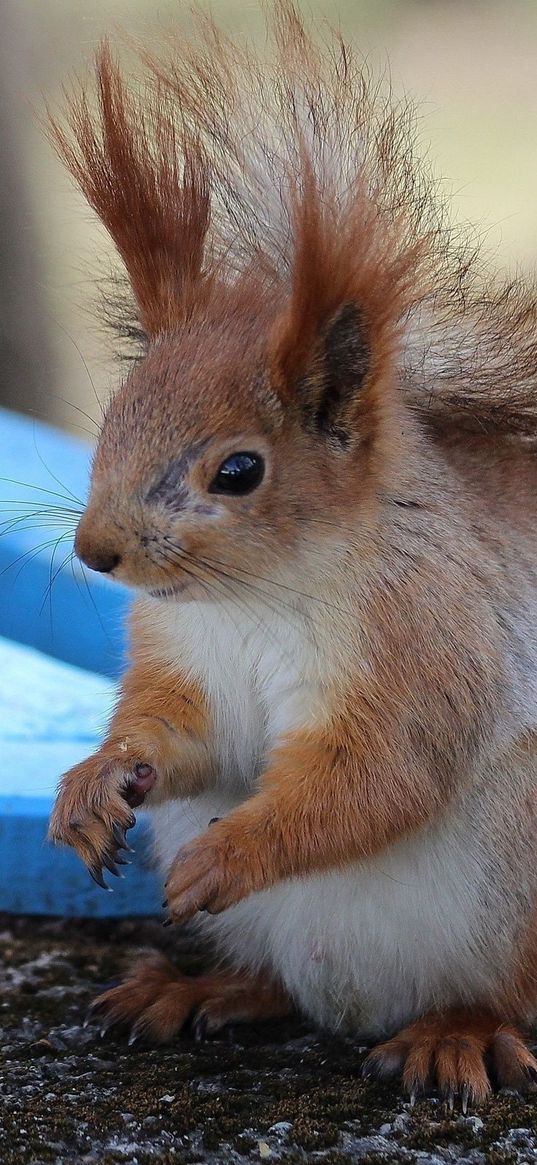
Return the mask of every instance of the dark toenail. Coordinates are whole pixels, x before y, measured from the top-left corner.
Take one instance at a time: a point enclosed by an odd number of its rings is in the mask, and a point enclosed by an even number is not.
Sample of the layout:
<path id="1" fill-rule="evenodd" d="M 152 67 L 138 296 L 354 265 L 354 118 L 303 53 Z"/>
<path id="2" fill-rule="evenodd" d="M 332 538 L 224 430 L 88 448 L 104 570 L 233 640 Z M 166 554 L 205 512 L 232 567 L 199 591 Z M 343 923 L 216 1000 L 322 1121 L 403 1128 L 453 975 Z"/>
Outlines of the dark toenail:
<path id="1" fill-rule="evenodd" d="M 201 1014 L 196 1020 L 194 1026 L 194 1034 L 196 1041 L 201 1042 L 207 1035 L 208 1023 L 206 1015 Z"/>

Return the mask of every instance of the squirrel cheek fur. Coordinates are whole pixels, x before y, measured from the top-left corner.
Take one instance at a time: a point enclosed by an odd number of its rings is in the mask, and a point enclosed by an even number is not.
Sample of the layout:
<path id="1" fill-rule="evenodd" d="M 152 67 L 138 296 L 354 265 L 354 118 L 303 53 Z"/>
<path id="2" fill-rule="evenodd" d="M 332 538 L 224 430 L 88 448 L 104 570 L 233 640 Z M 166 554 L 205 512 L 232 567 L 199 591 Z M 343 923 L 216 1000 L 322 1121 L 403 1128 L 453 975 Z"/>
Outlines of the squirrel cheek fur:
<path id="1" fill-rule="evenodd" d="M 225 969 L 191 982 L 161 963 L 145 964 L 95 1002 L 106 1023 L 122 1021 L 154 1040 L 169 1038 L 190 1019 L 212 1030 L 229 1019 L 283 1014 L 295 1005 L 324 1025 L 390 1038 L 368 1057 L 366 1072 L 401 1074 L 412 1095 L 433 1080 L 448 1098 L 484 1100 L 492 1081 L 523 1088 L 537 1078 L 537 1065 L 518 1028 L 537 1016 L 537 877 L 534 873 L 537 693 L 535 494 L 533 352 L 536 307 L 529 291 L 491 286 L 479 292 L 477 274 L 436 207 L 433 187 L 412 153 L 408 113 L 382 102 L 339 40 L 324 58 L 289 3 L 275 6 L 274 104 L 266 106 L 266 65 L 240 53 L 210 24 L 166 66 L 150 60 L 156 88 L 141 101 L 132 95 L 106 45 L 97 54 L 98 112 L 82 92 L 72 97 L 67 128 L 51 123 L 56 147 L 115 242 L 128 274 L 143 340 L 142 356 L 108 407 L 94 462 L 91 495 L 76 536 L 78 554 L 138 590 L 131 619 L 131 658 L 107 735 L 98 753 L 62 777 L 50 837 L 73 845 L 99 882 L 104 864 L 112 873 L 138 803 L 152 811 L 171 921 L 194 919 L 211 934 Z M 255 483 L 235 492 L 221 485 L 222 466 L 245 454 L 257 471 Z M 237 95 L 222 119 L 223 77 Z"/>

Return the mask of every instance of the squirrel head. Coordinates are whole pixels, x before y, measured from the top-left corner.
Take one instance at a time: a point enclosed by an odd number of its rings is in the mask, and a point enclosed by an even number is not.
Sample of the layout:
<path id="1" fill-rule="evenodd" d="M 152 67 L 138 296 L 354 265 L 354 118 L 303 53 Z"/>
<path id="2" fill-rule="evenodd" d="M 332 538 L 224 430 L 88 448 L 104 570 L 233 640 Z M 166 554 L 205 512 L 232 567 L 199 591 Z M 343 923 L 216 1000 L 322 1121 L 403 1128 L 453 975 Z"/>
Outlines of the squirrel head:
<path id="1" fill-rule="evenodd" d="M 304 370 L 289 397 L 283 392 L 281 364 L 274 356 L 281 340 L 279 321 L 261 290 L 254 301 L 230 291 L 215 291 L 215 299 L 175 332 L 153 338 L 145 358 L 135 367 L 109 404 L 94 458 L 90 498 L 77 530 L 76 551 L 87 565 L 158 595 L 209 596 L 212 577 L 218 574 L 225 598 L 226 574 L 244 582 L 254 577 L 291 577 L 310 572 L 322 546 L 338 541 L 338 529 L 351 521 L 359 506 L 365 511 L 370 501 L 371 455 L 375 440 L 366 411 L 361 428 L 354 396 L 365 388 L 370 360 L 361 318 L 354 305 L 344 305 L 321 331 L 308 368 Z"/>
<path id="2" fill-rule="evenodd" d="M 157 85 L 142 98 L 133 97 L 105 44 L 97 55 L 98 112 L 94 114 L 84 91 L 70 100 L 68 129 L 51 123 L 56 147 L 112 237 L 126 267 L 147 349 L 108 407 L 94 461 L 91 494 L 76 536 L 76 550 L 86 564 L 160 597 L 208 596 L 249 578 L 304 578 L 320 568 L 330 578 L 333 547 L 342 542 L 344 526 L 368 521 L 377 496 L 399 460 L 405 428 L 411 427 L 396 386 L 396 363 L 402 319 L 409 308 L 424 247 L 405 210 L 381 197 L 378 172 L 389 156 L 389 142 L 372 123 L 363 89 L 349 76 L 348 50 L 329 56 L 332 74 L 314 86 L 321 65 L 291 6 L 281 5 L 279 62 L 280 124 L 266 128 L 252 112 L 251 92 L 264 96 L 264 64 L 239 56 L 210 23 L 206 32 L 215 52 L 184 50 L 183 63 L 164 76 L 156 65 Z M 348 103 L 354 103 L 364 139 L 349 173 Z M 368 133 L 386 157 L 373 168 L 363 143 Z M 344 178 L 331 169 L 338 149 L 346 168 Z M 287 141 L 287 161 L 273 141 Z M 228 87 L 230 107 L 221 115 Z"/>

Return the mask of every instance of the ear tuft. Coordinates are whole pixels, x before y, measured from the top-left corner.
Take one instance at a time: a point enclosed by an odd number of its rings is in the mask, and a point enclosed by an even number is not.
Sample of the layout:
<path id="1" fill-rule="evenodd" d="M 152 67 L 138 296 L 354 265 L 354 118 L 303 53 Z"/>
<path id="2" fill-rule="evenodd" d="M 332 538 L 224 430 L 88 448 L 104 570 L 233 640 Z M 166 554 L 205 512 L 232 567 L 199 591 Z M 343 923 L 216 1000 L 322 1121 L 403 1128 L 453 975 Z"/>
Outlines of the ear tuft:
<path id="1" fill-rule="evenodd" d="M 210 183 L 208 166 L 199 142 L 176 122 L 173 104 L 161 87 L 137 99 L 127 84 L 105 41 L 96 52 L 96 81 L 97 111 L 92 108 L 84 88 L 67 98 L 66 128 L 49 115 L 49 134 L 57 151 L 112 238 L 125 265 L 136 300 L 143 330 L 150 338 L 177 325 L 187 316 L 194 295 L 202 297 L 204 251 L 210 220 Z"/>
<path id="2" fill-rule="evenodd" d="M 406 231 L 405 223 L 395 211 L 391 216 L 383 215 L 368 191 L 364 176 L 358 174 L 353 189 L 353 200 L 346 205 L 327 184 L 321 189 L 312 169 L 311 160 L 305 155 L 302 159 L 302 171 L 293 188 L 292 211 L 293 240 L 291 293 L 273 328 L 269 344 L 269 358 L 273 388 L 284 404 L 293 407 L 298 403 L 308 427 L 348 443 L 360 415 L 367 411 L 371 419 L 385 409 L 386 392 L 394 380 L 395 359 L 399 348 L 403 321 L 416 295 L 416 273 L 421 263 L 422 241 Z"/>

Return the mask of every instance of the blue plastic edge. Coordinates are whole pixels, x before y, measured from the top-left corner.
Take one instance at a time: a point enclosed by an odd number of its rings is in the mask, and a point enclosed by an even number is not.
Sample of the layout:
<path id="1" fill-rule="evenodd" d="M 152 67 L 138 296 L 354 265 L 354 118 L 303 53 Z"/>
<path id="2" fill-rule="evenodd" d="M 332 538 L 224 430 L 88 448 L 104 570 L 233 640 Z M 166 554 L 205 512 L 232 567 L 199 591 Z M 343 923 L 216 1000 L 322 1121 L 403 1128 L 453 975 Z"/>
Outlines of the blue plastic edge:
<path id="1" fill-rule="evenodd" d="M 114 699 L 114 686 L 110 680 L 47 657 L 24 645 L 0 638 L 0 748 L 3 762 L 0 771 L 0 910 L 15 913 L 89 917 L 116 917 L 155 914 L 159 908 L 159 876 L 155 873 L 150 825 L 141 811 L 136 815 L 141 819 L 130 834 L 135 853 L 122 881 L 105 874 L 114 892 L 109 895 L 96 885 L 72 849 L 51 845 L 47 839 L 48 821 L 59 779 L 64 772 L 96 750 Z"/>
<path id="2" fill-rule="evenodd" d="M 39 421 L 0 409 L 0 635 L 36 648 L 48 655 L 113 678 L 120 674 L 125 656 L 124 624 L 129 602 L 128 591 L 83 569 L 77 561 L 58 570 L 71 548 L 77 512 L 81 512 L 87 493 L 92 450 L 89 444 Z M 68 515 L 57 521 L 52 512 L 37 513 L 48 505 L 61 505 L 73 510 L 69 537 L 55 548 L 55 541 L 68 530 Z"/>
<path id="3" fill-rule="evenodd" d="M 141 820 L 129 834 L 129 842 L 135 850 L 135 858 L 121 881 L 104 871 L 113 893 L 107 893 L 95 884 L 74 852 L 66 848 L 53 846 L 46 840 L 50 801 L 44 798 L 9 798 L 0 798 L 0 910 L 8 912 L 95 918 L 157 915 L 162 894 L 161 881 L 152 866 L 151 832 L 147 822 Z"/>

